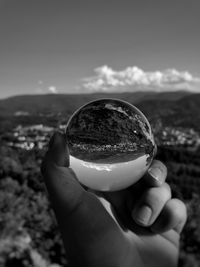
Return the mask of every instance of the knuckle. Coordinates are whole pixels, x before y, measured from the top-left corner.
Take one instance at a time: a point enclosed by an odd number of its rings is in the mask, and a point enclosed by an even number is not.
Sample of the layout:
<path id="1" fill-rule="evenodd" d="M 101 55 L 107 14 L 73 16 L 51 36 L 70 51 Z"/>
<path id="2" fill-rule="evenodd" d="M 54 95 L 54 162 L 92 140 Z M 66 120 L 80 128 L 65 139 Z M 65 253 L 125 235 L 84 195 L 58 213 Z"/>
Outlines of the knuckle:
<path id="1" fill-rule="evenodd" d="M 179 219 L 179 221 L 184 222 L 186 222 L 187 218 L 187 210 L 186 206 L 181 200 L 177 199 L 176 199 L 171 200 L 175 203 L 175 205 L 174 209 L 173 209 L 176 215 Z"/>
<path id="2" fill-rule="evenodd" d="M 167 192 L 165 193 L 169 195 L 169 198 L 171 198 L 172 194 L 171 188 L 168 183 L 165 182 L 161 188 L 163 187 L 163 191 Z"/>
<path id="3" fill-rule="evenodd" d="M 162 186 L 158 188 L 151 188 L 146 192 L 145 197 L 146 202 L 151 203 L 153 204 L 151 205 L 157 205 L 157 203 L 164 203 L 171 198 L 171 192 L 170 188 L 168 184 L 164 183 L 163 186 Z"/>

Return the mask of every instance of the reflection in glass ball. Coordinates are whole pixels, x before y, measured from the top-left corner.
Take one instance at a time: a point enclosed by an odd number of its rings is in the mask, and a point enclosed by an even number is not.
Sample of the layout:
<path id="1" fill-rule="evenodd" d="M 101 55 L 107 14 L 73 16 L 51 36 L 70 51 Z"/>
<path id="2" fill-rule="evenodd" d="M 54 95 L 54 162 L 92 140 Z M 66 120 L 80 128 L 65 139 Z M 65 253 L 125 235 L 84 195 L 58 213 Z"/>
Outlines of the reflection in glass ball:
<path id="1" fill-rule="evenodd" d="M 144 175 L 152 161 L 155 151 L 155 144 L 150 125 L 145 116 L 134 106 L 126 102 L 116 99 L 99 99 L 83 106 L 74 113 L 68 122 L 66 132 L 68 142 L 70 157 L 70 166 L 74 171 L 80 183 L 92 189 L 103 191 L 114 191 L 123 189 L 138 181 Z"/>

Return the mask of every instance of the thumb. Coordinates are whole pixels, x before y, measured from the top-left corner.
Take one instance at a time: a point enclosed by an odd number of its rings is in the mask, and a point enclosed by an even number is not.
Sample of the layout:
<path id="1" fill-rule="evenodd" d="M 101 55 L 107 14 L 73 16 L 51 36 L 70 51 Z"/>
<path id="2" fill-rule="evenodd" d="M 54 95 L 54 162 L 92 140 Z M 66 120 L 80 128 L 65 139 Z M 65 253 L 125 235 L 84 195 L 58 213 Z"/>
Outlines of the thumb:
<path id="1" fill-rule="evenodd" d="M 59 133 L 61 132 L 56 132 L 52 137 L 50 140 L 49 145 L 49 154 L 51 157 L 53 161 L 55 161 L 56 164 L 61 167 L 69 167 L 69 148 L 68 150 L 66 135 Z"/>
<path id="2" fill-rule="evenodd" d="M 85 191 L 78 181 L 73 171 L 65 166 L 69 166 L 69 158 L 66 137 L 60 133 L 56 133 L 51 140 L 48 152 L 46 154 L 41 169 L 47 189 L 49 193 L 50 199 L 56 215 L 68 256 L 76 263 L 77 257 L 77 249 L 81 251 L 82 259 L 78 259 L 84 262 L 89 256 L 90 260 L 95 254 L 96 251 L 102 251 L 102 259 L 108 251 L 105 250 L 105 244 L 109 244 L 112 249 L 108 252 L 112 254 L 119 253 L 118 246 L 124 238 L 117 224 L 103 206 L 101 202 L 90 192 Z M 113 242 L 117 244 L 113 250 Z M 83 264 L 80 261 L 80 266 Z M 76 266 L 79 266 L 78 262 Z"/>
<path id="3" fill-rule="evenodd" d="M 70 211 L 77 207 L 81 201 L 82 203 L 82 198 L 85 192 L 85 191 L 78 181 L 75 175 L 72 170 L 68 168 L 69 164 L 69 154 L 66 137 L 62 133 L 56 132 L 51 139 L 49 143 L 49 147 L 41 166 L 41 171 L 44 178 L 45 184 L 52 204 L 56 212 L 65 209 L 65 213 Z"/>

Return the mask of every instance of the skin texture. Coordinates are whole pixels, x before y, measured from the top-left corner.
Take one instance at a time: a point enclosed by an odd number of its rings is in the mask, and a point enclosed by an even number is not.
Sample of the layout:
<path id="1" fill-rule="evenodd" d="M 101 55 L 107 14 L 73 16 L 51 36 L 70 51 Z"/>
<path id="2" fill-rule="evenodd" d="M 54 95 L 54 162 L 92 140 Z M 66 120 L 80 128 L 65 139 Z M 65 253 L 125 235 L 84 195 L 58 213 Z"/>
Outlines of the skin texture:
<path id="1" fill-rule="evenodd" d="M 69 158 L 66 137 L 60 133 L 56 133 L 50 141 L 49 148 L 43 161 L 41 169 L 52 206 L 54 210 L 66 250 L 67 258 L 69 260 L 70 266 L 75 267 L 83 266 L 88 267 L 159 267 L 173 267 L 177 266 L 179 251 L 179 242 L 180 234 L 186 221 L 186 209 L 184 203 L 177 199 L 171 197 L 171 191 L 169 185 L 165 182 L 167 175 L 167 170 L 164 164 L 159 161 L 154 160 L 147 174 L 136 183 L 130 187 L 121 191 L 104 193 L 100 192 L 90 191 L 80 185 L 72 169 L 69 168 Z"/>

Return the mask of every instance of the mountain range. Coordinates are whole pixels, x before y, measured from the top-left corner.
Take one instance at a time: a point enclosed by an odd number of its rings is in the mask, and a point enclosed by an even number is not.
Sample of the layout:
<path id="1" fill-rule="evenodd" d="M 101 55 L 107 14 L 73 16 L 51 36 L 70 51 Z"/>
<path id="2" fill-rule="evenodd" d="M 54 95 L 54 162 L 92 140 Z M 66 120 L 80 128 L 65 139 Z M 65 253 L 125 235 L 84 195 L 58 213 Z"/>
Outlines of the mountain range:
<path id="1" fill-rule="evenodd" d="M 149 120 L 155 121 L 161 119 L 167 125 L 171 125 L 185 127 L 190 127 L 200 131 L 200 94 L 189 93 L 184 91 L 179 91 L 177 92 L 171 92 L 157 93 L 153 92 L 117 93 L 108 94 L 108 93 L 82 94 L 60 94 L 38 95 L 26 95 L 16 96 L 0 100 L 0 128 L 13 124 L 18 124 L 23 123 L 27 124 L 36 123 L 55 123 L 55 122 L 59 116 L 59 120 L 67 120 L 72 113 L 78 108 L 88 102 L 101 98 L 117 98 L 128 102 L 135 105 L 146 115 Z"/>

